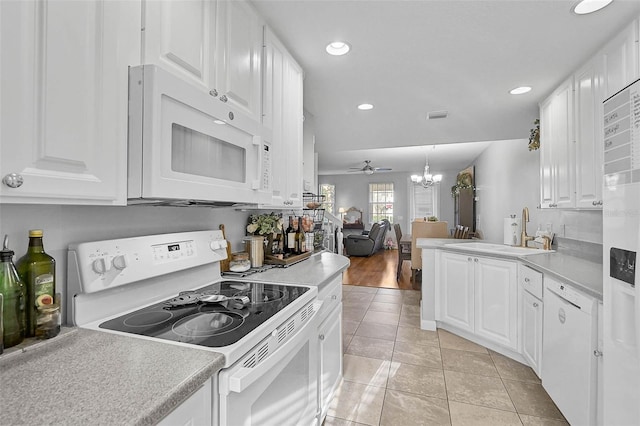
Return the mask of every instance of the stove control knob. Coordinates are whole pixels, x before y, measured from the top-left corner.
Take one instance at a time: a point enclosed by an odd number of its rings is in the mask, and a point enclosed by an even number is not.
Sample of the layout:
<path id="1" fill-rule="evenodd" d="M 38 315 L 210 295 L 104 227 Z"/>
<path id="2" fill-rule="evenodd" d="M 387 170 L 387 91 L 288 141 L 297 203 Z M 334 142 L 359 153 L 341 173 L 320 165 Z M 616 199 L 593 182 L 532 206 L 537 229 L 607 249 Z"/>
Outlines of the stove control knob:
<path id="1" fill-rule="evenodd" d="M 212 240 L 214 241 L 211 241 L 209 245 L 210 245 L 211 250 L 216 250 L 221 248 L 220 241 L 216 240 Z"/>
<path id="2" fill-rule="evenodd" d="M 115 269 L 121 270 L 125 269 L 128 265 L 128 260 L 126 256 L 127 255 L 121 254 L 123 255 L 118 255 L 113 258 L 112 263 Z"/>
<path id="3" fill-rule="evenodd" d="M 92 267 L 95 272 L 99 274 L 103 274 L 107 272 L 110 268 L 110 266 L 108 262 L 107 262 L 105 258 L 97 258 L 99 259 L 95 259 L 92 263 Z"/>

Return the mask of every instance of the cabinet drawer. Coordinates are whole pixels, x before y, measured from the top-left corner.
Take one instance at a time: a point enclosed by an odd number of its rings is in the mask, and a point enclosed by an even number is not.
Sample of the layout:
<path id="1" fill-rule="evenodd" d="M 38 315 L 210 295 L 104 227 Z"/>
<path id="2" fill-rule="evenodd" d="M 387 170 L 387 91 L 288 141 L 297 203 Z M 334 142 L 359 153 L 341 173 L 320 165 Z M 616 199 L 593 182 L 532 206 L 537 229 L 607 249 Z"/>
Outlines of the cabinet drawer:
<path id="1" fill-rule="evenodd" d="M 321 323 L 328 314 L 341 302 L 342 296 L 342 277 L 338 276 L 319 291 L 317 299 L 323 302 L 319 315 Z"/>
<path id="2" fill-rule="evenodd" d="M 542 301 L 543 283 L 543 275 L 542 273 L 524 265 L 520 265 L 519 272 L 519 281 L 523 288 L 523 289 L 527 291 Z"/>

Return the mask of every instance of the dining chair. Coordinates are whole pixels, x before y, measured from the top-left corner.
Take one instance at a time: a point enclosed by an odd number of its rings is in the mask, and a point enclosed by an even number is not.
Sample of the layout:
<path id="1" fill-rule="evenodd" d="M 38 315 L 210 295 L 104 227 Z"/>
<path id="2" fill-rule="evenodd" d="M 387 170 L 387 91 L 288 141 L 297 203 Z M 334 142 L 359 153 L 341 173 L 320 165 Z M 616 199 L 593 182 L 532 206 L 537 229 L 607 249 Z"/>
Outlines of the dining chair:
<path id="1" fill-rule="evenodd" d="M 411 241 L 401 241 L 402 237 L 402 233 L 401 229 L 400 224 L 394 224 L 394 229 L 398 245 L 398 254 L 397 277 L 397 281 L 399 281 L 401 276 L 403 261 L 406 260 L 411 261 Z"/>

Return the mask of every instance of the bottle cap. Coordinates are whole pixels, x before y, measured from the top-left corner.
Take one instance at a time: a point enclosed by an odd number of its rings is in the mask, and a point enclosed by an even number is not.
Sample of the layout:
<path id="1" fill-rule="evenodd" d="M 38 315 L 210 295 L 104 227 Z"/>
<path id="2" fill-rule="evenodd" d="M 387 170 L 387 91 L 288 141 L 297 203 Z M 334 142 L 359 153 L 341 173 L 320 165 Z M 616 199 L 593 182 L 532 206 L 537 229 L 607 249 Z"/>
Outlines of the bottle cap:
<path id="1" fill-rule="evenodd" d="M 32 229 L 34 230 L 29 230 L 29 237 L 42 237 L 43 235 L 43 230 L 39 229 Z"/>

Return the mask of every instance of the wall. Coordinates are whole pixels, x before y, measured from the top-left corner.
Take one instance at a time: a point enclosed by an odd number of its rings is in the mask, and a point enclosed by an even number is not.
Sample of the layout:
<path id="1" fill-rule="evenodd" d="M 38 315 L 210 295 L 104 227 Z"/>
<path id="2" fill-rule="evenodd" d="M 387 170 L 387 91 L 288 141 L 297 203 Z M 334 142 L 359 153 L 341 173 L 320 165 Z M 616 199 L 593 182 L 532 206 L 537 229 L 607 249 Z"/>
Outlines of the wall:
<path id="1" fill-rule="evenodd" d="M 354 206 L 363 211 L 363 221 L 367 224 L 369 219 L 368 196 L 368 183 L 394 183 L 394 214 L 393 223 L 400 223 L 404 232 L 408 234 L 412 218 L 409 217 L 409 201 L 408 188 L 411 173 L 403 172 L 391 172 L 374 174 L 369 176 L 359 173 L 336 175 L 324 175 L 318 176 L 319 184 L 333 184 L 336 188 L 336 209 L 343 207 L 347 209 Z M 438 204 L 439 204 L 439 219 L 448 222 L 451 228 L 454 223 L 454 201 L 450 194 L 450 189 L 455 183 L 457 171 L 441 171 L 437 172 L 443 174 L 443 180 L 440 184 Z"/>
<path id="2" fill-rule="evenodd" d="M 26 253 L 29 229 L 44 229 L 44 249 L 56 259 L 56 268 L 57 290 L 63 293 L 67 274 L 67 246 L 72 243 L 165 233 L 211 229 L 218 229 L 220 224 L 224 224 L 226 236 L 231 242 L 232 251 L 243 251 L 242 241 L 249 212 L 236 211 L 232 208 L 215 209 L 203 207 L 147 207 L 143 206 L 127 207 L 67 206 L 53 205 L 22 205 L 0 204 L 0 236 L 8 234 L 10 247 L 16 254 L 14 261 Z"/>
<path id="3" fill-rule="evenodd" d="M 580 241 L 602 244 L 602 211 L 545 209 L 539 209 L 539 151 L 529 151 L 527 147 L 528 139 L 493 142 L 475 161 L 476 185 L 477 230 L 481 231 L 485 240 L 503 243 L 503 219 L 514 213 L 520 218 L 524 207 L 528 207 L 530 214 L 530 221 L 527 225 L 527 233 L 532 236 L 537 228 L 546 229 L 548 225 L 557 236 Z"/>

